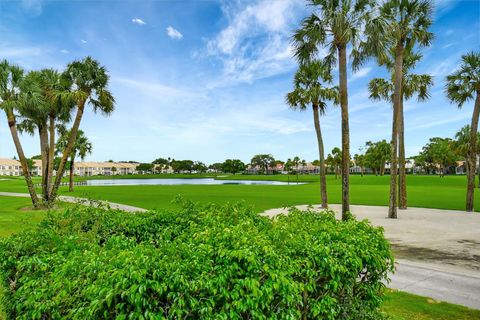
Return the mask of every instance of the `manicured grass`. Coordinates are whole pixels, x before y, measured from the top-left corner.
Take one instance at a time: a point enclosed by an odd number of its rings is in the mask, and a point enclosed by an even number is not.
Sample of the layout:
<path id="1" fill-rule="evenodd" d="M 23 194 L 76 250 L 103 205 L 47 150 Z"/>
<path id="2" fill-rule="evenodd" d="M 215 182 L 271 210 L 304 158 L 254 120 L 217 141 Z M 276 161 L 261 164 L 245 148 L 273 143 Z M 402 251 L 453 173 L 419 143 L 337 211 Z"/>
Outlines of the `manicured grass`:
<path id="1" fill-rule="evenodd" d="M 311 182 L 303 185 L 295 185 L 297 177 L 293 175 L 234 175 L 224 177 L 218 177 L 218 179 L 291 181 L 292 185 L 284 186 L 250 185 L 187 185 L 165 186 L 77 186 L 74 195 L 95 199 L 106 200 L 152 209 L 157 208 L 171 208 L 175 206 L 171 201 L 178 195 L 197 202 L 227 202 L 246 201 L 254 206 L 258 212 L 271 208 L 301 204 L 312 204 L 319 203 L 319 190 L 318 175 L 300 175 L 297 179 L 301 182 Z M 444 209 L 465 210 L 466 176 L 447 176 L 443 178 L 436 176 L 425 176 L 409 175 L 407 179 L 408 185 L 408 206 Z M 351 203 L 369 205 L 388 205 L 389 176 L 367 176 L 351 175 Z M 327 178 L 329 203 L 340 203 L 341 197 L 341 181 L 330 174 Z M 0 181 L 0 191 L 19 192 L 26 192 L 25 181 L 18 179 Z M 182 178 L 186 177 L 193 178 L 206 177 L 201 175 L 139 175 L 114 178 Z M 475 210 L 480 212 L 480 192 L 475 192 Z M 66 186 L 60 191 L 66 195 Z M 34 182 L 38 183 L 40 179 L 36 178 Z"/>
<path id="2" fill-rule="evenodd" d="M 41 221 L 46 215 L 47 210 L 31 210 L 31 201 L 27 198 L 6 197 L 0 196 L 0 237 L 4 237 L 33 227 Z"/>
<path id="3" fill-rule="evenodd" d="M 393 320 L 428 320 L 432 319 L 439 320 L 467 320 L 480 319 L 480 310 L 475 310 L 464 307 L 443 302 L 439 302 L 428 298 L 397 291 L 393 291 L 389 290 L 385 297 L 385 301 L 382 308 L 391 318 Z"/>
<path id="4" fill-rule="evenodd" d="M 83 186 L 76 187 L 75 195 L 95 199 L 108 200 L 151 209 L 158 208 L 170 208 L 175 206 L 171 201 L 178 195 L 197 202 L 214 202 L 218 203 L 244 201 L 255 206 L 256 210 L 260 212 L 270 208 L 302 204 L 314 204 L 319 203 L 319 184 L 316 176 L 308 175 L 299 177 L 299 181 L 312 183 L 300 185 L 293 184 L 285 186 L 249 185 L 186 185 L 164 186 L 101 186 L 97 187 Z M 465 190 L 466 178 L 462 176 L 450 176 L 443 178 L 435 176 L 408 176 L 408 186 L 409 206 L 445 209 L 464 210 L 465 204 Z M 351 203 L 369 205 L 388 205 L 389 177 L 366 176 L 362 177 L 355 175 L 351 177 Z M 332 176 L 327 176 L 329 203 L 341 203 L 341 189 L 340 180 Z M 226 177 L 230 179 L 264 179 L 284 181 L 296 179 L 295 176 L 239 176 Z M 480 192 L 475 192 L 475 209 L 480 212 Z M 0 183 L 0 190 L 5 189 Z"/>

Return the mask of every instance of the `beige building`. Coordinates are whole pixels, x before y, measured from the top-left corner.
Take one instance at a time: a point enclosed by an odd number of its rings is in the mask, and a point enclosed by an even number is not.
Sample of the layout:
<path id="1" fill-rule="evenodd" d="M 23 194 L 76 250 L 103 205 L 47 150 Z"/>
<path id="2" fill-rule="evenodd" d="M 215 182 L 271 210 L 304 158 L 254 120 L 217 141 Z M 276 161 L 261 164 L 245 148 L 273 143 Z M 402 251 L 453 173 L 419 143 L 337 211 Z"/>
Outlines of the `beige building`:
<path id="1" fill-rule="evenodd" d="M 136 168 L 138 164 L 136 163 L 131 163 L 99 162 L 79 162 L 74 164 L 74 174 L 80 176 L 107 175 L 125 175 L 137 173 Z M 17 160 L 0 158 L 0 176 L 21 176 L 22 172 L 21 163 Z M 42 173 L 42 167 L 41 160 L 34 160 L 34 166 L 30 173 L 34 176 L 40 176 Z M 66 176 L 69 172 L 65 172 Z"/>
<path id="2" fill-rule="evenodd" d="M 19 161 L 11 159 L 0 159 L 0 175 L 3 176 L 20 176 L 22 175 L 22 171 L 21 166 Z"/>
<path id="3" fill-rule="evenodd" d="M 138 166 L 138 163 L 128 163 L 118 162 L 120 163 L 112 162 L 79 162 L 74 165 L 74 174 L 80 176 L 86 176 L 103 175 L 107 176 L 114 175 L 124 175 L 133 174 L 137 173 L 136 167 Z"/>

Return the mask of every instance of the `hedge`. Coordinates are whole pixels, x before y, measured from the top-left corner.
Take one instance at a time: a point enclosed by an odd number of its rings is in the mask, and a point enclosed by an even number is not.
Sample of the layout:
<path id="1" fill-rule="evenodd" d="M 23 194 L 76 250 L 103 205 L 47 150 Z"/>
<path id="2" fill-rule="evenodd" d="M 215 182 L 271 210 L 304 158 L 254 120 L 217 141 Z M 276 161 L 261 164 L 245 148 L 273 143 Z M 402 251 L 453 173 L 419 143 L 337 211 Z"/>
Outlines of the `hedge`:
<path id="1" fill-rule="evenodd" d="M 131 214 L 119 211 L 85 207 L 76 207 L 53 213 L 36 229 L 0 241 L 0 272 L 5 293 L 2 303 L 9 318 L 14 319 L 380 319 L 382 315 L 379 309 L 388 272 L 393 271 L 393 258 L 382 229 L 373 227 L 366 221 L 337 221 L 331 211 L 319 212 L 292 210 L 289 215 L 272 220 L 258 215 L 249 207 L 242 204 L 200 206 L 185 202 L 181 210 Z"/>

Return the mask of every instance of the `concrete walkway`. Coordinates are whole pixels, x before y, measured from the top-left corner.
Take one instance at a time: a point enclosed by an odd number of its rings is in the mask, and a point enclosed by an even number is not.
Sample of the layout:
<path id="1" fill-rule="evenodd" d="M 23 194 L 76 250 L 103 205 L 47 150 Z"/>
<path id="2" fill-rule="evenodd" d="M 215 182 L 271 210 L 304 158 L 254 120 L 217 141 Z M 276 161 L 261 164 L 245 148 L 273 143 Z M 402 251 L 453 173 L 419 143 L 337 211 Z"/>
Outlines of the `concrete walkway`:
<path id="1" fill-rule="evenodd" d="M 109 206 L 112 209 L 116 209 L 128 212 L 144 212 L 148 211 L 146 209 L 127 205 L 110 202 L 106 201 L 92 200 L 70 196 L 59 196 L 57 199 L 63 202 L 78 204 L 87 205 L 97 207 Z M 24 197 L 29 198 L 30 194 L 22 193 L 0 192 L 0 196 L 19 197 Z"/>
<path id="2" fill-rule="evenodd" d="M 392 288 L 440 300 L 480 309 L 480 213 L 467 213 L 462 211 L 418 208 L 412 208 L 398 211 L 398 219 L 387 219 L 388 207 L 355 205 L 351 205 L 351 212 L 359 219 L 368 219 L 373 225 L 384 227 L 385 236 L 391 244 L 396 258 L 396 273 L 391 276 L 392 282 L 388 285 Z M 266 210 L 263 215 L 271 217 L 281 214 L 287 214 L 289 209 L 283 208 Z M 335 210 L 337 218 L 341 217 L 341 205 L 331 205 L 330 209 Z M 296 207 L 305 211 L 308 206 L 304 205 Z M 313 206 L 313 210 L 321 210 L 320 206 Z"/>

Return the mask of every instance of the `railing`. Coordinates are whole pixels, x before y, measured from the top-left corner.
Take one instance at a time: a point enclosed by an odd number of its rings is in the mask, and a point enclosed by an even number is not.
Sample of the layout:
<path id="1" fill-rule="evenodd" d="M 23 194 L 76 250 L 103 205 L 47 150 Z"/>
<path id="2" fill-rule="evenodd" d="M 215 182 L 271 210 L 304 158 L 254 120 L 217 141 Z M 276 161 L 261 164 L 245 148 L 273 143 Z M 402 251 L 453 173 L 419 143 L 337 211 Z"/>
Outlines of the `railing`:
<path id="1" fill-rule="evenodd" d="M 76 186 L 85 186 L 87 185 L 87 181 L 76 181 L 78 182 L 73 182 L 73 185 Z M 71 184 L 68 182 L 62 182 L 61 181 L 60 186 L 68 186 Z M 42 187 L 42 184 L 40 183 L 38 183 L 33 185 L 36 187 Z"/>

